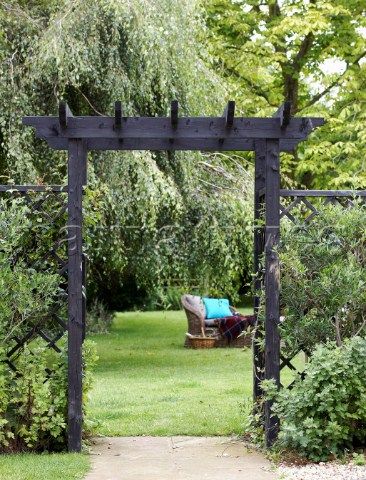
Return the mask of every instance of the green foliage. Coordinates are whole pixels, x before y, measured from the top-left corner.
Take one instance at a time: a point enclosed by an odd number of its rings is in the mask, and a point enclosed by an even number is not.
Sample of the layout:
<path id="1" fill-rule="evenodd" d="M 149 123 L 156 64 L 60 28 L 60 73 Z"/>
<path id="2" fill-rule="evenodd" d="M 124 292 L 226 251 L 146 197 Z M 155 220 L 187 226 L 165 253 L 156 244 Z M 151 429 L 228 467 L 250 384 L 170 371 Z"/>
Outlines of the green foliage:
<path id="1" fill-rule="evenodd" d="M 271 115 L 285 99 L 293 102 L 293 114 L 326 116 L 328 124 L 312 136 L 312 140 L 300 146 L 295 156 L 284 155 L 282 163 L 282 173 L 286 175 L 288 183 L 318 188 L 363 188 L 366 184 L 364 164 L 365 148 L 365 70 L 365 3 L 360 0 L 309 1 L 287 0 L 248 1 L 244 0 L 201 0 L 206 12 L 207 35 L 209 50 L 214 59 L 213 64 L 224 76 L 232 95 L 236 96 L 244 114 Z"/>
<path id="2" fill-rule="evenodd" d="M 344 338 L 357 334 L 365 336 L 366 310 L 366 238 L 365 234 L 366 206 L 354 199 L 355 207 L 344 209 L 341 205 L 321 207 L 321 213 L 310 222 L 301 226 L 288 223 L 284 223 L 280 251 L 281 273 L 281 291 L 282 313 L 286 319 L 281 325 L 281 334 L 288 350 L 296 352 L 303 345 L 310 351 L 319 343 L 335 339 L 340 346 Z"/>
<path id="3" fill-rule="evenodd" d="M 107 333 L 110 327 L 113 320 L 113 312 L 107 309 L 105 305 L 99 300 L 95 299 L 87 309 L 86 318 L 86 328 L 88 333 Z"/>
<path id="4" fill-rule="evenodd" d="M 182 295 L 186 293 L 186 288 L 170 286 L 164 289 L 157 290 L 149 297 L 144 305 L 144 310 L 150 311 L 161 310 L 161 309 L 168 310 L 181 310 L 181 299 Z M 193 290 L 189 290 L 194 294 L 195 293 Z"/>
<path id="5" fill-rule="evenodd" d="M 5 451 L 58 451 L 64 449 L 67 441 L 67 359 L 66 348 L 62 346 L 62 354 L 53 355 L 48 349 L 38 344 L 38 342 L 33 342 L 31 346 L 23 349 L 16 362 L 17 369 L 20 374 L 11 370 L 4 361 L 5 350 L 2 346 L 0 369 L 0 450 Z M 83 394 L 86 398 L 91 386 L 90 370 L 95 363 L 96 359 L 94 348 L 90 342 L 85 342 L 83 351 L 84 357 L 84 373 Z M 51 374 L 46 373 L 48 369 L 52 370 Z"/>
<path id="6" fill-rule="evenodd" d="M 366 340 L 358 337 L 346 340 L 342 347 L 338 347 L 333 343 L 317 347 L 306 367 L 306 375 L 304 380 L 298 379 L 291 391 L 283 389 L 278 392 L 267 384 L 269 397 L 275 399 L 273 410 L 274 414 L 278 415 L 280 422 L 279 445 L 297 451 L 302 455 L 314 461 L 323 461 L 363 445 L 366 434 L 366 383 L 365 379 L 366 357 Z"/>
<path id="7" fill-rule="evenodd" d="M 18 262 L 12 269 L 9 265 L 7 257 L 0 254 L 0 288 L 2 292 L 2 297 L 0 307 L 0 338 L 3 343 L 16 334 L 21 334 L 25 328 L 29 329 L 31 325 L 36 325 L 44 323 L 44 320 L 48 317 L 50 308 L 54 303 L 55 292 L 57 292 L 60 279 L 57 274 L 49 274 L 35 271 L 34 269 L 25 267 L 22 263 Z"/>
<path id="8" fill-rule="evenodd" d="M 366 461 L 365 456 L 363 453 L 358 453 L 354 452 L 352 455 L 353 460 L 353 464 L 357 466 L 364 466 L 366 465 Z"/>
<path id="9" fill-rule="evenodd" d="M 48 381 L 45 369 L 48 364 L 47 351 L 41 348 L 33 349 L 32 353 L 27 347 L 22 353 L 17 362 L 17 367 L 22 375 L 18 375 L 10 370 L 4 362 L 1 373 L 2 393 L 2 419 L 3 423 L 1 443 L 3 449 L 13 451 L 58 449 L 63 446 L 66 426 L 65 420 L 66 398 L 67 394 L 65 365 L 57 367 L 56 377 Z"/>
<path id="10" fill-rule="evenodd" d="M 53 234 L 58 222 L 48 227 L 40 213 L 31 211 L 24 199 L 4 198 L 0 202 L 0 288 L 1 292 L 0 313 L 0 451 L 29 451 L 60 450 L 65 448 L 67 437 L 67 350 L 64 340 L 58 340 L 57 345 L 62 352 L 59 354 L 45 347 L 44 340 L 36 336 L 25 345 L 12 360 L 17 371 L 13 371 L 5 361 L 7 353 L 14 347 L 14 338 L 20 338 L 35 329 L 39 329 L 51 336 L 56 335 L 56 327 L 52 319 L 51 311 L 57 309 L 61 317 L 65 312 L 65 304 L 59 300 L 61 277 L 53 272 L 45 259 L 41 265 L 41 269 L 29 266 L 53 244 Z M 91 386 L 91 369 L 96 360 L 92 345 L 86 343 L 84 347 L 84 410 L 86 406 L 87 393 Z"/>
<path id="11" fill-rule="evenodd" d="M 26 265 L 25 258 L 30 258 L 24 250 L 28 243 L 27 239 L 32 234 L 31 221 L 29 217 L 29 209 L 22 200 L 16 200 L 10 203 L 3 199 L 0 203 L 0 287 L 1 291 L 0 316 L 0 341 L 4 346 L 7 341 L 15 335 L 19 335 L 27 328 L 44 323 L 49 314 L 50 307 L 54 304 L 60 281 L 59 275 L 53 273 L 38 271 Z"/>
<path id="12" fill-rule="evenodd" d="M 96 294 L 115 309 L 125 306 L 141 305 L 146 297 L 157 296 L 172 285 L 187 291 L 194 289 L 213 294 L 230 294 L 234 299 L 244 280 L 249 280 L 252 234 L 252 194 L 251 177 L 236 159 L 226 156 L 214 155 L 206 156 L 204 161 L 195 155 L 196 167 L 194 172 L 188 169 L 189 161 L 177 153 L 174 159 L 177 169 L 181 167 L 183 179 L 178 185 L 172 177 L 165 174 L 153 159 L 147 159 L 145 155 L 126 154 L 123 163 L 116 163 L 111 171 L 103 174 L 110 187 L 101 189 L 88 189 L 86 196 L 86 227 L 87 250 L 90 260 L 91 282 L 91 295 Z"/>
<path id="13" fill-rule="evenodd" d="M 0 74 L 3 80 L 0 86 L 0 176 L 18 183 L 64 183 L 66 173 L 66 154 L 49 150 L 44 143 L 34 138 L 32 131 L 21 126 L 20 116 L 26 114 L 55 114 L 58 100 L 65 98 L 76 114 L 107 114 L 112 112 L 114 100 L 121 99 L 125 115 L 164 115 L 168 113 L 170 100 L 178 98 L 182 114 L 202 115 L 217 114 L 222 111 L 226 91 L 218 77 L 208 66 L 208 54 L 197 39 L 204 26 L 196 1 L 138 0 L 123 2 L 112 0 L 48 2 L 46 9 L 43 1 L 25 2 L 10 0 L 0 17 L 0 31 L 4 32 L 0 46 Z M 88 169 L 90 187 L 85 196 L 85 232 L 89 262 L 89 298 L 100 297 L 112 308 L 131 306 L 175 282 L 189 288 L 194 284 L 216 291 L 237 292 L 244 280 L 248 280 L 251 236 L 248 225 L 251 218 L 251 182 L 244 170 L 247 188 L 234 195 L 239 183 L 235 178 L 242 160 L 229 156 L 209 156 L 188 152 L 173 153 L 131 152 L 95 152 L 90 154 Z M 215 188 L 227 174 L 235 179 Z M 207 167 L 212 164 L 221 168 L 220 173 Z"/>

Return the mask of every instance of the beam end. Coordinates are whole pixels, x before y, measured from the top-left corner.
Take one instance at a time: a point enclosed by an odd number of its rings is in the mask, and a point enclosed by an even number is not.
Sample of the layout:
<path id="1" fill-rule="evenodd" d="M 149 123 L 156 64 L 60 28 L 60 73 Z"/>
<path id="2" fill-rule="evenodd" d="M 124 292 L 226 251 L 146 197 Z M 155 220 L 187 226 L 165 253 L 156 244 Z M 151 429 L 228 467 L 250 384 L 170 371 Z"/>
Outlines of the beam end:
<path id="1" fill-rule="evenodd" d="M 225 126 L 226 128 L 230 128 L 234 125 L 233 124 L 235 113 L 235 101 L 229 100 L 231 101 L 228 101 L 227 105 L 224 111 L 225 122 Z"/>
<path id="2" fill-rule="evenodd" d="M 274 114 L 273 117 L 281 119 L 280 120 L 280 125 L 282 129 L 285 129 L 289 124 L 291 119 L 291 115 L 292 105 L 290 101 L 285 101 L 278 109 Z"/>
<path id="3" fill-rule="evenodd" d="M 122 125 L 122 106 L 121 101 L 116 101 L 115 104 L 114 111 L 115 109 L 114 122 L 114 128 L 116 129 L 120 129 Z"/>
<path id="4" fill-rule="evenodd" d="M 61 129 L 63 129 L 67 128 L 68 120 L 68 118 L 72 117 L 73 115 L 66 101 L 61 101 L 59 104 L 59 122 Z"/>
<path id="5" fill-rule="evenodd" d="M 178 124 L 178 117 L 179 107 L 178 100 L 173 100 L 171 103 L 171 124 L 174 129 L 177 128 Z"/>

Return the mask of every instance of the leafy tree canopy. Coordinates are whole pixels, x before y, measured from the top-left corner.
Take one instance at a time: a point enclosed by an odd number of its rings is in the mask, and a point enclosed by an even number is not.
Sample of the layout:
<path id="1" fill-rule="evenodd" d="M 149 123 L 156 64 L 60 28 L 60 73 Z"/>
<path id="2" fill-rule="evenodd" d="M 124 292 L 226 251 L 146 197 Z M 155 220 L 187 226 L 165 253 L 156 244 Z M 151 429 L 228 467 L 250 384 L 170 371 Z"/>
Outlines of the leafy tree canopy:
<path id="1" fill-rule="evenodd" d="M 284 158 L 283 166 L 289 182 L 309 187 L 330 188 L 350 187 L 355 188 L 365 187 L 366 181 L 364 162 L 366 144 L 365 109 L 366 50 L 365 46 L 366 8 L 362 0 L 336 0 L 331 2 L 324 0 L 270 0 L 266 1 L 226 0 L 203 0 L 206 13 L 210 50 L 215 59 L 214 64 L 231 84 L 231 90 L 238 99 L 243 111 L 247 114 L 268 115 L 286 99 L 292 102 L 294 114 L 308 115 L 315 114 L 324 116 L 328 122 L 309 142 L 301 146 L 294 158 L 288 156 Z"/>

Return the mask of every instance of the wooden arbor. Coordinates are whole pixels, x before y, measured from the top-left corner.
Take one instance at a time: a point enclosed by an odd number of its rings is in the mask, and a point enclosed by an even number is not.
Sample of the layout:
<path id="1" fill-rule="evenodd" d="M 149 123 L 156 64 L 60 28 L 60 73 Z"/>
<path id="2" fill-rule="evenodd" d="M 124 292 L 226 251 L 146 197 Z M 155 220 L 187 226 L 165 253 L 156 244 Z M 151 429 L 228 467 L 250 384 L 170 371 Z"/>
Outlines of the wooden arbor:
<path id="1" fill-rule="evenodd" d="M 273 378 L 279 386 L 280 374 L 280 340 L 278 331 L 279 315 L 279 263 L 275 248 L 279 239 L 280 209 L 280 151 L 292 152 L 300 141 L 305 140 L 311 131 L 324 123 L 323 118 L 291 118 L 290 113 L 290 104 L 286 102 L 271 118 L 255 118 L 235 117 L 235 102 L 229 101 L 222 117 L 179 117 L 178 102 L 172 101 L 170 117 L 123 117 L 120 101 L 115 103 L 115 116 L 73 116 L 66 103 L 60 103 L 58 116 L 23 117 L 23 124 L 34 127 L 38 138 L 46 140 L 51 149 L 68 150 L 68 423 L 69 451 L 80 451 L 82 427 L 82 370 L 83 308 L 82 229 L 83 224 L 82 207 L 82 191 L 87 182 L 87 155 L 89 150 L 150 150 L 255 151 L 256 162 L 255 195 L 255 219 L 259 218 L 264 209 L 265 215 L 264 241 L 266 302 L 265 309 L 265 350 L 264 359 L 255 343 L 254 350 L 254 396 L 260 395 L 260 380 L 256 371 L 265 365 L 265 378 Z M 271 416 L 271 404 L 266 404 L 266 421 L 267 443 L 271 444 L 276 434 L 276 419 Z M 259 270 L 259 257 L 261 253 L 261 234 L 257 228 L 255 235 L 255 270 Z"/>

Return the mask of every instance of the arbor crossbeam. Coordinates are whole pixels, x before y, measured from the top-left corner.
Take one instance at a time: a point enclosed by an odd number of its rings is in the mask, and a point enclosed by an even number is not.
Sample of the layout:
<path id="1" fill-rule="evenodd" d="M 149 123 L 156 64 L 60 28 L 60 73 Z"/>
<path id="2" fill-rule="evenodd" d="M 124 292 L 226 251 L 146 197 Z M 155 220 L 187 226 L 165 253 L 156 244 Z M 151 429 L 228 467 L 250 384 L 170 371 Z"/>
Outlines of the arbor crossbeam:
<path id="1" fill-rule="evenodd" d="M 177 103 L 172 111 L 173 117 L 121 117 L 117 114 L 113 116 L 91 116 L 79 117 L 70 115 L 68 108 L 62 110 L 60 117 L 45 116 L 37 117 L 30 116 L 23 118 L 23 124 L 34 127 L 36 131 L 36 136 L 47 141 L 51 148 L 64 150 L 68 148 L 68 139 L 77 138 L 86 139 L 88 150 L 207 150 L 241 150 L 254 151 L 254 141 L 259 138 L 278 139 L 280 143 L 280 151 L 292 151 L 300 141 L 305 140 L 312 130 L 324 124 L 324 120 L 318 117 L 308 118 L 292 118 L 284 129 L 284 119 L 280 117 L 265 118 L 253 117 L 233 117 L 233 104 L 225 117 L 179 117 L 179 123 L 177 114 L 178 110 Z"/>

